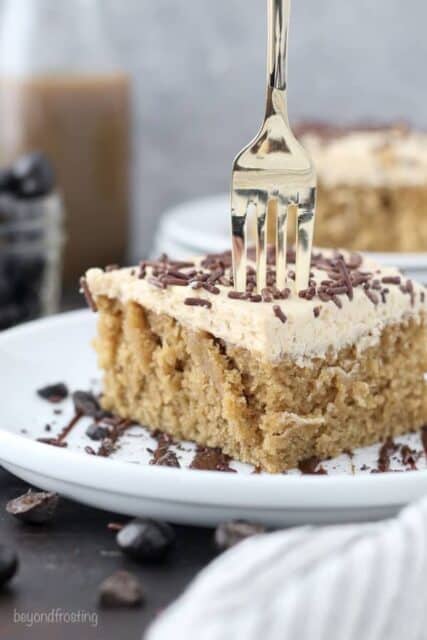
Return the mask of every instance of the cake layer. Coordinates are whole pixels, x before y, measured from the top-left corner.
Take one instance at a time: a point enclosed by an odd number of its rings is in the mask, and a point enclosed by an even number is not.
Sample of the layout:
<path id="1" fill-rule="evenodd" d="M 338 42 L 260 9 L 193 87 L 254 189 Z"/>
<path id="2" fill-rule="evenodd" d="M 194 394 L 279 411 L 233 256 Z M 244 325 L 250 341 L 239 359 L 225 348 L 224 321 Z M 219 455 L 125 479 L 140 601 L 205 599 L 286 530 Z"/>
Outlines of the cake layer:
<path id="1" fill-rule="evenodd" d="M 164 257 L 158 261 L 142 263 L 139 267 L 115 270 L 90 269 L 86 275 L 85 285 L 90 295 L 95 298 L 102 296 L 122 303 L 135 302 L 147 310 L 170 316 L 189 329 L 206 331 L 230 345 L 248 350 L 256 357 L 275 362 L 286 356 L 299 366 L 311 366 L 312 358 L 323 357 L 329 353 L 336 354 L 345 347 L 354 346 L 359 353 L 377 344 L 385 327 L 410 320 L 421 322 L 421 310 L 425 309 L 425 293 L 422 287 L 406 279 L 394 268 L 382 268 L 357 254 L 325 252 L 317 252 L 313 255 L 310 287 L 297 295 L 294 288 L 294 253 L 288 252 L 288 281 L 278 288 L 275 283 L 274 254 L 269 251 L 268 288 L 257 294 L 253 264 L 249 267 L 248 288 L 245 294 L 238 294 L 232 289 L 231 262 L 230 253 L 198 258 L 186 263 L 171 261 Z"/>
<path id="2" fill-rule="evenodd" d="M 189 439 L 206 446 L 221 447 L 224 453 L 272 472 L 277 472 L 292 468 L 311 456 L 323 458 L 336 455 L 347 449 L 368 444 L 418 428 L 427 422 L 427 397 L 424 373 L 427 369 L 425 315 L 386 326 L 376 342 L 359 353 L 355 345 L 312 359 L 310 367 L 300 367 L 286 354 L 278 363 L 261 358 L 252 350 L 231 344 L 163 312 L 159 313 L 134 302 L 97 295 L 95 301 L 99 310 L 99 329 L 96 345 L 100 365 L 104 371 L 103 406 L 119 415 L 167 432 L 177 439 Z"/>

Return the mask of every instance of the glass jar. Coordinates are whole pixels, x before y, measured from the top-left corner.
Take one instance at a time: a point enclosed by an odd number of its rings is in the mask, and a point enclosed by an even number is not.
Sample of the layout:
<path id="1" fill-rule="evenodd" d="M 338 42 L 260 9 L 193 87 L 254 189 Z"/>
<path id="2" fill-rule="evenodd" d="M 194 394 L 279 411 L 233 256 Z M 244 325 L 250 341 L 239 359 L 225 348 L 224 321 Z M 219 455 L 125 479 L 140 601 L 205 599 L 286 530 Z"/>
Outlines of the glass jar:
<path id="1" fill-rule="evenodd" d="M 19 188 L 10 188 L 3 183 L 10 178 L 11 172 L 2 171 L 0 177 L 0 330 L 55 312 L 59 310 L 62 253 L 64 242 L 64 232 L 63 228 L 64 214 L 62 199 L 59 193 L 55 190 L 40 191 L 29 194 L 19 193 Z M 27 158 L 22 160 L 29 166 Z"/>
<path id="2" fill-rule="evenodd" d="M 121 262 L 126 251 L 129 202 L 130 140 L 130 78 L 118 65 L 105 31 L 102 18 L 103 0 L 5 0 L 0 32 L 0 165 L 9 164 L 19 156 L 37 150 L 44 152 L 53 164 L 65 200 L 67 237 L 64 267 L 66 285 L 75 288 L 80 275 L 90 266 Z"/>

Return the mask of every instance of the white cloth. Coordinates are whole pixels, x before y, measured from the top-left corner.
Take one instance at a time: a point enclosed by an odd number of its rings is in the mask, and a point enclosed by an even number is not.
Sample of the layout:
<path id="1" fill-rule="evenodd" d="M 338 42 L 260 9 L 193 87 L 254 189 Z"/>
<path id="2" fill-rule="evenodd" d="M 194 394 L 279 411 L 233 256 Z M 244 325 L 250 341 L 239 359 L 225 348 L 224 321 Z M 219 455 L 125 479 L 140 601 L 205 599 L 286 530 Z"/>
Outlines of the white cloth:
<path id="1" fill-rule="evenodd" d="M 163 613 L 149 630 L 145 640 L 293 640 L 424 640 L 427 636 L 427 499 L 415 505 L 408 507 L 395 519 L 379 523 L 290 529 L 248 539 L 220 556 L 199 574 L 183 595 Z"/>

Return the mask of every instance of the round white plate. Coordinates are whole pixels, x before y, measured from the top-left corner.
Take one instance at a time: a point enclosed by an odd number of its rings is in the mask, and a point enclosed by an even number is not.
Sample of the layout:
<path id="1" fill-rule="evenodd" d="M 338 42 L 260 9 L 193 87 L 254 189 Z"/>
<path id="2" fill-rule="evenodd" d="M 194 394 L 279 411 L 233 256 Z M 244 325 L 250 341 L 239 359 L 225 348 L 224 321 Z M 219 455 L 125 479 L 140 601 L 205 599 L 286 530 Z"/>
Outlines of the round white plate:
<path id="1" fill-rule="evenodd" d="M 168 210 L 162 218 L 155 241 L 152 253 L 154 257 L 164 252 L 173 257 L 180 258 L 187 258 L 191 256 L 224 251 L 230 247 L 229 195 L 220 194 L 186 202 Z M 397 267 L 409 277 L 427 283 L 427 253 L 374 253 L 368 254 L 380 264 Z"/>
<path id="2" fill-rule="evenodd" d="M 210 525 L 232 518 L 258 520 L 271 525 L 282 525 L 372 519 L 391 515 L 408 502 L 427 493 L 427 471 L 419 435 L 413 434 L 397 441 L 408 444 L 419 452 L 418 470 L 404 473 L 370 473 L 369 468 L 376 468 L 379 447 L 370 447 L 324 463 L 329 475 L 307 476 L 295 471 L 285 475 L 253 474 L 250 466 L 231 462 L 237 473 L 194 470 L 186 467 L 194 456 L 194 447 L 189 443 L 180 443 L 175 449 L 182 468 L 151 466 L 149 448 L 155 448 L 156 442 L 143 427 L 132 427 L 123 439 L 117 453 L 108 459 L 87 454 L 83 449 L 98 446 L 84 434 L 90 419 L 82 419 L 71 433 L 67 449 L 36 442 L 36 438 L 56 435 L 73 415 L 72 402 L 67 400 L 57 406 L 37 397 L 36 390 L 47 384 L 63 381 L 73 390 L 99 389 L 99 374 L 90 342 L 95 332 L 96 315 L 83 310 L 37 321 L 0 334 L 1 423 L 0 438 L 0 460 L 3 466 L 19 477 L 43 489 L 53 490 L 83 503 L 125 514 L 158 517 L 174 522 Z M 392 461 L 392 469 L 403 468 L 397 452 Z M 49 423 L 51 431 L 44 430 Z M 366 464 L 368 469 L 360 470 Z"/>

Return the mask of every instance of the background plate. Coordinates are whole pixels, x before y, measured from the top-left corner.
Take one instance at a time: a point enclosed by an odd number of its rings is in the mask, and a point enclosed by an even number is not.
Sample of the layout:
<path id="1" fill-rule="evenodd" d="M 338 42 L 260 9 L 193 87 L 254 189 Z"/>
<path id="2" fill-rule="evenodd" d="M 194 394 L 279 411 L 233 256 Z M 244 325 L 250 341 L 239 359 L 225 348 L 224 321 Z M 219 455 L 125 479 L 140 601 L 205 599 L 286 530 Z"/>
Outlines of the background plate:
<path id="1" fill-rule="evenodd" d="M 230 204 L 228 195 L 220 194 L 185 202 L 168 210 L 162 217 L 151 256 L 155 257 L 164 252 L 168 253 L 171 257 L 182 258 L 214 252 L 220 252 L 230 247 L 230 222 L 228 213 Z M 394 253 L 370 253 L 369 255 L 385 266 L 395 266 L 405 273 L 409 277 L 427 284 L 427 253 Z"/>
<path id="2" fill-rule="evenodd" d="M 71 400 L 55 406 L 37 397 L 36 389 L 49 383 L 64 381 L 71 390 L 99 389 L 99 374 L 90 344 L 95 331 L 96 316 L 88 311 L 80 311 L 41 320 L 4 332 L 0 336 L 0 377 L 2 384 L 0 460 L 4 467 L 30 483 L 45 489 L 53 490 L 83 503 L 129 515 L 143 515 L 163 518 L 172 522 L 210 525 L 232 518 L 259 520 L 272 525 L 282 525 L 370 519 L 390 516 L 405 504 L 427 493 L 427 473 L 423 448 L 418 433 L 396 440 L 413 448 L 417 470 L 406 473 L 370 473 L 377 466 L 378 446 L 355 451 L 352 457 L 345 455 L 325 463 L 328 475 L 307 476 L 294 471 L 286 475 L 253 474 L 252 467 L 231 461 L 236 473 L 200 471 L 187 468 L 194 455 L 194 445 L 180 442 L 175 449 L 182 468 L 153 467 L 150 462 L 156 442 L 145 428 L 135 426 L 128 431 L 116 453 L 108 459 L 86 454 L 85 446 L 98 446 L 84 434 L 90 419 L 82 419 L 71 433 L 67 448 L 59 448 L 36 442 L 35 438 L 55 435 L 66 425 L 73 413 Z M 391 470 L 411 469 L 411 462 L 403 464 L 401 446 L 391 458 Z"/>

